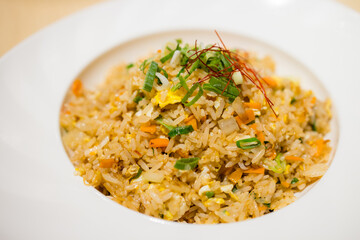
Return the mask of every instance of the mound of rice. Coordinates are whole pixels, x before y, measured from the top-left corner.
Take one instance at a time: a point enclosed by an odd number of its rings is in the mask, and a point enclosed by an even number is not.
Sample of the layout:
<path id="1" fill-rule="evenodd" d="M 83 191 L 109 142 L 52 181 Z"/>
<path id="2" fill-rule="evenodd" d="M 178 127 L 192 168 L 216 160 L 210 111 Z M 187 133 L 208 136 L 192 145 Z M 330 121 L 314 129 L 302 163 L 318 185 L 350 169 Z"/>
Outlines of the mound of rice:
<path id="1" fill-rule="evenodd" d="M 169 53 L 169 48 L 163 48 L 150 56 L 168 75 L 169 86 L 163 90 L 161 86 L 153 87 L 151 92 L 141 91 L 144 97 L 137 104 L 133 101 L 143 87 L 145 77 L 149 67 L 142 58 L 132 65 L 121 64 L 112 69 L 103 83 L 94 90 L 85 90 L 80 80 L 75 80 L 65 99 L 60 116 L 62 138 L 65 147 L 78 175 L 82 176 L 85 184 L 91 185 L 110 198 L 126 207 L 151 216 L 173 221 L 204 224 L 223 223 L 233 222 L 261 216 L 286 206 L 296 200 L 296 194 L 323 176 L 327 169 L 330 151 L 329 141 L 323 138 L 328 131 L 331 117 L 331 101 L 327 100 L 323 102 L 317 99 L 312 92 L 301 89 L 298 82 L 275 75 L 275 65 L 270 57 L 259 58 L 256 54 L 238 50 L 238 54 L 247 59 L 261 75 L 271 79 L 264 86 L 278 116 L 277 118 L 267 104 L 263 95 L 246 77 L 240 86 L 241 94 L 232 102 L 220 94 L 205 91 L 198 101 L 188 108 L 180 102 L 186 93 L 184 88 L 174 91 L 169 90 L 180 81 L 176 76 L 183 67 L 174 59 L 161 63 L 160 59 Z M 167 129 L 156 120 L 161 115 L 164 124 L 175 126 L 192 125 L 194 131 L 169 138 Z M 191 157 L 199 157 L 197 166 L 189 170 L 180 170 L 174 167 L 177 160 Z M 237 147 L 236 141 L 256 136 L 261 142 L 260 146 L 244 149 Z M 203 69 L 196 69 L 186 83 L 190 86 L 207 74 Z M 158 138 L 169 139 L 166 147 L 149 147 L 150 140 Z M 247 113 L 253 113 L 255 117 L 252 122 L 246 122 L 240 117 Z M 138 69 L 145 66 L 144 71 Z"/>

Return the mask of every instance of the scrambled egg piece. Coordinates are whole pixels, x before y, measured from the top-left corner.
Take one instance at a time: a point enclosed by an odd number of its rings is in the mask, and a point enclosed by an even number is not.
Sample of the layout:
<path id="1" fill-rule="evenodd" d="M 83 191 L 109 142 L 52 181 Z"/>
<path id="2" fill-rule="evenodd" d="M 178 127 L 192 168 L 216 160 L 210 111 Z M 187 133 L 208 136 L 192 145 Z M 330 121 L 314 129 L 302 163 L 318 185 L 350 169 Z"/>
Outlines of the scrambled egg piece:
<path id="1" fill-rule="evenodd" d="M 155 100 L 155 104 L 159 104 L 160 108 L 164 108 L 166 106 L 170 104 L 174 104 L 182 101 L 182 97 L 178 95 L 170 90 L 171 91 L 168 91 L 167 95 L 164 101 L 161 100 L 161 97 L 162 91 L 157 92 L 157 93 L 154 98 Z"/>

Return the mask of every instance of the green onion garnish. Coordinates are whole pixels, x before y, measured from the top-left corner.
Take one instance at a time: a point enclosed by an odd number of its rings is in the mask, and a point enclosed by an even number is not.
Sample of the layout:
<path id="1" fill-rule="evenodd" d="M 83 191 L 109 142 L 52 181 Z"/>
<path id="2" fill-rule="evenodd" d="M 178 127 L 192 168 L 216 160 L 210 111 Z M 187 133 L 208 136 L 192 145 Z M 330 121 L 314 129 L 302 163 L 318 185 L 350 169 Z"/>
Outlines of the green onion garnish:
<path id="1" fill-rule="evenodd" d="M 211 77 L 209 82 L 213 87 L 217 88 L 222 91 L 226 92 L 236 97 L 240 94 L 240 91 L 234 86 L 232 82 L 231 81 L 228 85 L 228 80 L 227 80 L 220 78 Z M 224 90 L 225 88 L 225 91 Z"/>
<path id="2" fill-rule="evenodd" d="M 263 205 L 269 208 L 270 208 L 271 204 L 272 203 L 263 203 Z"/>
<path id="3" fill-rule="evenodd" d="M 296 101 L 295 97 L 293 97 L 290 102 L 291 105 L 295 103 Z"/>
<path id="4" fill-rule="evenodd" d="M 173 50 L 172 50 L 169 48 L 166 49 L 170 50 L 172 51 L 160 59 L 161 63 L 164 63 L 172 58 L 176 50 L 180 50 L 179 44 L 180 44 L 177 40 L 177 45 L 175 49 Z"/>
<path id="5" fill-rule="evenodd" d="M 137 95 L 134 97 L 133 102 L 135 102 L 137 105 L 143 98 L 144 100 L 144 94 L 139 90 L 138 89 Z"/>
<path id="6" fill-rule="evenodd" d="M 193 128 L 191 125 L 186 125 L 188 126 L 184 126 L 176 127 L 170 130 L 170 132 L 168 134 L 169 137 L 172 137 L 183 134 L 187 134 L 195 130 Z"/>
<path id="7" fill-rule="evenodd" d="M 201 86 L 199 86 L 199 90 L 196 96 L 189 102 L 184 104 L 184 105 L 188 107 L 192 105 L 197 101 L 199 100 L 199 99 L 203 94 L 203 90 Z"/>
<path id="8" fill-rule="evenodd" d="M 299 179 L 295 177 L 295 178 L 292 179 L 291 184 L 294 184 L 298 182 L 299 180 Z"/>
<path id="9" fill-rule="evenodd" d="M 275 159 L 276 165 L 272 167 L 268 167 L 271 168 L 269 169 L 276 173 L 280 173 L 279 174 L 284 172 L 286 168 L 286 162 L 283 158 L 283 156 L 280 152 L 276 157 Z"/>
<path id="10" fill-rule="evenodd" d="M 315 131 L 316 133 L 317 129 L 316 122 L 316 118 L 317 117 L 313 116 L 311 118 L 311 123 L 310 123 L 312 131 Z"/>
<path id="11" fill-rule="evenodd" d="M 168 78 L 168 74 L 163 68 L 159 67 L 158 68 L 158 72 L 162 73 L 160 72 L 162 72 L 165 77 Z"/>
<path id="12" fill-rule="evenodd" d="M 127 65 L 126 68 L 129 69 L 133 67 L 134 65 L 135 64 L 131 63 Z"/>
<path id="13" fill-rule="evenodd" d="M 183 158 L 179 160 L 177 160 L 174 166 L 174 168 L 181 170 L 190 170 L 196 168 L 200 159 L 201 158 L 195 157 L 193 158 Z"/>
<path id="14" fill-rule="evenodd" d="M 180 85 L 183 87 L 188 91 L 189 91 L 189 89 L 184 78 L 181 76 L 179 76 Z"/>
<path id="15" fill-rule="evenodd" d="M 143 97 L 138 95 L 134 97 L 136 98 L 133 99 L 133 103 L 134 102 L 137 104 L 143 99 L 145 98 Z"/>
<path id="16" fill-rule="evenodd" d="M 173 92 L 174 92 L 181 88 L 182 84 L 181 86 L 181 83 L 178 83 L 172 87 L 171 90 Z"/>
<path id="17" fill-rule="evenodd" d="M 191 66 L 189 70 L 189 72 L 187 76 L 185 78 L 187 79 L 199 66 L 200 60 L 198 60 L 194 62 Z"/>
<path id="18" fill-rule="evenodd" d="M 213 198 L 215 194 L 213 191 L 208 191 L 206 192 L 205 193 L 206 197 L 209 198 Z"/>
<path id="19" fill-rule="evenodd" d="M 239 140 L 236 142 L 237 147 L 243 149 L 251 149 L 257 147 L 261 145 L 261 141 L 259 140 L 255 137 L 251 138 L 250 138 Z"/>
<path id="20" fill-rule="evenodd" d="M 145 77 L 145 82 L 143 88 L 146 91 L 151 92 L 153 86 L 155 75 L 157 71 L 158 67 L 158 64 L 156 62 L 152 61 L 150 64 L 150 65 Z"/>
<path id="21" fill-rule="evenodd" d="M 144 60 L 143 62 L 139 67 L 140 70 L 144 72 L 146 67 L 149 65 L 151 58 Z"/>
<path id="22" fill-rule="evenodd" d="M 186 106 L 190 106 L 194 104 L 203 94 L 203 90 L 199 83 L 195 83 L 185 95 L 182 100 L 181 102 Z M 199 90 L 197 94 L 190 102 L 186 103 L 186 102 L 198 87 L 199 87 Z"/>
<path id="23" fill-rule="evenodd" d="M 175 50 L 172 50 L 171 52 L 160 59 L 161 63 L 164 63 L 173 57 Z"/>
<path id="24" fill-rule="evenodd" d="M 171 131 L 171 130 L 175 128 L 175 127 L 172 126 L 165 123 L 164 122 L 162 116 L 159 116 L 159 117 L 155 119 L 157 123 L 161 124 L 163 126 L 169 130 Z"/>
<path id="25" fill-rule="evenodd" d="M 139 168 L 139 169 L 136 175 L 131 178 L 130 177 L 130 181 L 134 179 L 135 179 L 139 178 L 143 170 L 141 169 L 143 168 Z"/>
<path id="26" fill-rule="evenodd" d="M 231 102 L 240 94 L 240 91 L 231 83 L 228 84 L 227 80 L 222 79 L 213 77 L 211 77 L 209 83 L 207 83 L 203 84 L 203 89 L 214 92 L 218 94 L 222 94 L 223 96 L 228 97 Z"/>

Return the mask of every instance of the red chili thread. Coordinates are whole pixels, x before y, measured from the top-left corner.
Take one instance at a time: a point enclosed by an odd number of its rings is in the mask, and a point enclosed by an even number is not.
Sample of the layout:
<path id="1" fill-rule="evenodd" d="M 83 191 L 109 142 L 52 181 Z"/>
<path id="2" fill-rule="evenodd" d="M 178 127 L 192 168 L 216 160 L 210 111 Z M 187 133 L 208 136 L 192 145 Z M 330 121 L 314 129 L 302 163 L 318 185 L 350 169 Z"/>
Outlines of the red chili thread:
<path id="1" fill-rule="evenodd" d="M 215 44 L 207 48 L 200 50 L 197 49 L 197 41 L 195 41 L 195 49 L 193 54 L 189 56 L 189 59 L 184 69 L 189 73 L 189 68 L 198 60 L 206 67 L 208 68 L 209 72 L 206 76 L 198 80 L 198 84 L 208 80 L 212 77 L 222 77 L 228 79 L 227 85 L 225 87 L 222 92 L 222 95 L 229 85 L 231 80 L 239 91 L 240 90 L 232 78 L 234 72 L 238 71 L 244 76 L 246 80 L 250 80 L 260 91 L 264 96 L 267 103 L 276 117 L 279 117 L 276 113 L 273 108 L 274 104 L 268 97 L 264 87 L 261 81 L 263 77 L 261 77 L 247 60 L 247 59 L 240 56 L 239 54 L 229 51 L 217 31 L 215 29 L 215 32 L 221 43 L 222 47 Z M 227 59 L 230 64 L 230 66 L 221 70 L 217 71 L 213 69 L 200 58 L 201 54 L 212 51 L 215 52 L 219 52 Z M 227 70 L 231 69 L 231 71 Z"/>

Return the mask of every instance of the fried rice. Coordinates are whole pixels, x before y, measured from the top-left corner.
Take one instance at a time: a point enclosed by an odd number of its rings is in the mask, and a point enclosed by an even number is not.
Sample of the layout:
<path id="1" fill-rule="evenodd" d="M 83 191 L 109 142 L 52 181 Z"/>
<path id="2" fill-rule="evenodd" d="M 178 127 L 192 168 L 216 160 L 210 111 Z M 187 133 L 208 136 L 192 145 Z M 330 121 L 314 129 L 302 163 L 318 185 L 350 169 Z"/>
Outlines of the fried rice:
<path id="1" fill-rule="evenodd" d="M 275 62 L 268 56 L 260 57 L 255 53 L 242 50 L 235 51 L 262 76 L 262 82 L 268 98 L 273 102 L 273 112 L 260 89 L 244 76 L 240 84 L 233 83 L 240 91 L 239 95 L 232 99 L 220 93 L 205 90 L 198 100 L 189 107 L 183 100 L 188 91 L 179 81 L 179 73 L 183 69 L 182 58 L 191 56 L 185 52 L 175 53 L 176 42 L 171 42 L 161 49 L 131 64 L 120 64 L 111 69 L 105 81 L 93 90 L 85 89 L 80 79 L 75 80 L 66 97 L 60 115 L 61 132 L 63 143 L 77 174 L 83 178 L 85 184 L 94 187 L 111 199 L 126 207 L 147 215 L 172 221 L 203 224 L 228 223 L 258 217 L 286 206 L 296 200 L 297 194 L 322 177 L 327 169 L 331 149 L 325 136 L 329 131 L 331 116 L 331 103 L 329 99 L 323 101 L 315 97 L 312 91 L 302 89 L 297 81 L 275 75 Z M 203 66 L 195 69 L 185 82 L 189 89 L 209 74 Z M 150 62 L 156 62 L 158 67 L 153 86 L 150 92 L 143 90 L 146 78 L 151 66 Z M 180 132 L 169 138 L 170 129 L 185 127 L 191 131 Z M 189 103 L 199 91 L 199 87 L 188 100 Z M 171 56 L 163 63 L 164 56 Z"/>

